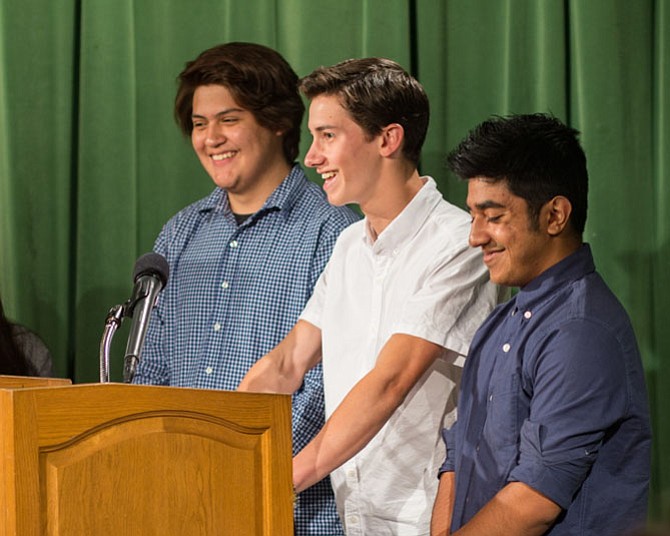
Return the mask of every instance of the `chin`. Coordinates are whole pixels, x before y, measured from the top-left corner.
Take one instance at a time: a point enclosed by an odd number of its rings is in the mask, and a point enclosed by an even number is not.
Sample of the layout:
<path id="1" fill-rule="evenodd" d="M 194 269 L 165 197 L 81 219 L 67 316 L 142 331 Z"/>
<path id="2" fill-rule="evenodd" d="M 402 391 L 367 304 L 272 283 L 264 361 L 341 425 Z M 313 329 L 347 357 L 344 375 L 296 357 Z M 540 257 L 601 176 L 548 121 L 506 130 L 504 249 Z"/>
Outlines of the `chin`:
<path id="1" fill-rule="evenodd" d="M 334 206 L 342 206 L 346 204 L 346 201 L 343 201 L 336 196 L 333 196 L 327 195 L 327 199 L 329 203 L 330 204 Z"/>
<path id="2" fill-rule="evenodd" d="M 503 286 L 516 286 L 514 283 L 510 282 L 508 278 L 507 278 L 503 275 L 497 275 L 491 272 L 489 272 L 490 281 L 495 284 Z"/>

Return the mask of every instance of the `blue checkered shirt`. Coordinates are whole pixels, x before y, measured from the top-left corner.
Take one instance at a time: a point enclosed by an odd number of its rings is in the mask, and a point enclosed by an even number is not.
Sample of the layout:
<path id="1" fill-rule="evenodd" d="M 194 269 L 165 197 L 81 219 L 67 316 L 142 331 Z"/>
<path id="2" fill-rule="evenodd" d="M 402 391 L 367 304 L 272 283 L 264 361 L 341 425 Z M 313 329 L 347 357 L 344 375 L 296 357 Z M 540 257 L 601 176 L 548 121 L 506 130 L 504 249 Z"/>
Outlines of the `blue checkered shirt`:
<path id="1" fill-rule="evenodd" d="M 352 210 L 330 206 L 321 189 L 307 179 L 300 166 L 295 165 L 285 180 L 279 185 L 260 210 L 238 226 L 224 190 L 217 188 L 207 197 L 183 209 L 166 224 L 155 243 L 154 250 L 166 257 L 170 267 L 170 277 L 153 313 L 134 383 L 234 390 L 252 365 L 282 340 L 296 322 L 330 256 L 339 232 L 359 218 Z M 342 535 L 329 478 L 298 495 L 295 514 L 295 535 Z M 302 387 L 294 394 L 292 402 L 293 452 L 297 453 L 318 433 L 324 422 L 322 369 L 320 365 L 307 374 Z"/>

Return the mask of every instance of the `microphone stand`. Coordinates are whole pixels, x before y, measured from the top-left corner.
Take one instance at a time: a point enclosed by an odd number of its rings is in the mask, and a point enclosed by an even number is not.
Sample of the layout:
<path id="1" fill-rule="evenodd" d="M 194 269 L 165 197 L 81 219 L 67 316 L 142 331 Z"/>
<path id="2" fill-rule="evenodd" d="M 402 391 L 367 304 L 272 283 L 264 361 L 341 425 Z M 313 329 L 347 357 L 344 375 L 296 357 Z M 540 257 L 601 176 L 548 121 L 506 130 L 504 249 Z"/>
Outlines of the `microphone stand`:
<path id="1" fill-rule="evenodd" d="M 131 297 L 123 304 L 112 307 L 107 315 L 99 350 L 100 383 L 108 383 L 110 379 L 110 351 L 113 336 L 121 324 L 124 318 L 135 316 L 131 329 L 124 359 L 124 383 L 131 383 L 138 363 L 151 311 L 156 303 L 157 296 L 167 282 L 169 267 L 164 257 L 154 252 L 150 252 L 138 258 L 135 264 L 133 278 L 135 283 Z"/>
<path id="2" fill-rule="evenodd" d="M 147 296 L 148 292 L 144 287 L 140 289 L 136 288 L 131 298 L 121 305 L 116 305 L 111 308 L 106 318 L 99 351 L 100 367 L 100 383 L 110 383 L 110 352 L 112 339 L 117 330 L 121 325 L 124 318 L 132 316 L 136 305 L 139 300 Z M 134 355 L 134 362 L 129 362 L 129 355 L 124 360 L 124 383 L 131 383 L 138 360 Z"/>
<path id="3" fill-rule="evenodd" d="M 101 340 L 99 353 L 100 365 L 100 383 L 110 383 L 109 375 L 110 367 L 110 351 L 112 339 L 116 331 L 120 326 L 124 315 L 124 305 L 116 305 L 110 309 L 105 321 L 105 326 Z"/>

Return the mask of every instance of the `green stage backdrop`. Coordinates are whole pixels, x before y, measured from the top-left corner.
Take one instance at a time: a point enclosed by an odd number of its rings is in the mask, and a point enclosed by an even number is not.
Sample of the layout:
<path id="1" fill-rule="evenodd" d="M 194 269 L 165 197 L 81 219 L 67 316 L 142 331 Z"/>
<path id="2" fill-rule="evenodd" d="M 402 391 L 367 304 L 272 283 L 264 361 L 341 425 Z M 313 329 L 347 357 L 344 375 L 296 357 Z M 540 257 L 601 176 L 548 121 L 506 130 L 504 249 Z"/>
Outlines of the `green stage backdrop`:
<path id="1" fill-rule="evenodd" d="M 598 267 L 632 316 L 646 367 L 655 434 L 652 519 L 668 518 L 670 505 L 670 330 L 662 317 L 670 304 L 670 179 L 670 0 L 157 0 L 1 0 L 0 5 L 0 292 L 9 315 L 39 332 L 54 353 L 58 374 L 80 382 L 97 381 L 98 349 L 107 309 L 129 297 L 134 260 L 150 248 L 163 223 L 180 208 L 209 192 L 213 186 L 171 118 L 176 76 L 187 61 L 209 46 L 232 40 L 254 41 L 274 47 L 286 56 L 300 75 L 350 57 L 385 56 L 400 62 L 425 85 L 432 103 L 432 120 L 422 162 L 422 172 L 434 176 L 448 200 L 463 205 L 465 187 L 447 174 L 443 157 L 473 125 L 493 114 L 551 112 L 581 131 L 591 177 L 587 239 L 592 245 Z M 125 337 L 122 329 L 115 340 L 116 356 Z M 113 361 L 113 378 L 120 378 L 120 362 Z M 302 155 L 310 139 L 305 128 Z"/>

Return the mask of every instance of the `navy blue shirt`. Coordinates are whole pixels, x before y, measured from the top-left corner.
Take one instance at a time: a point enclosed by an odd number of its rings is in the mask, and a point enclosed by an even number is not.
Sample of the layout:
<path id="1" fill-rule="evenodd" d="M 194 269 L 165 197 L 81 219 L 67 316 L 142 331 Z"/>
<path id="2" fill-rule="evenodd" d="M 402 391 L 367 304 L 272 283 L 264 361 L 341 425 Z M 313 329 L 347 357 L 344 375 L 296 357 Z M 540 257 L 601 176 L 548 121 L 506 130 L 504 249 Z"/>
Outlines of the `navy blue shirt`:
<path id="1" fill-rule="evenodd" d="M 558 504 L 563 510 L 548 535 L 618 535 L 645 522 L 650 468 L 651 435 L 643 370 L 636 340 L 626 312 L 596 271 L 590 249 L 587 244 L 534 279 L 511 300 L 497 307 L 476 333 L 464 368 L 457 423 L 444 433 L 448 456 L 441 471 L 455 471 L 456 483 L 452 532 L 464 525 L 508 482 L 523 482 Z"/>
<path id="2" fill-rule="evenodd" d="M 285 179 L 268 198 L 261 209 L 238 225 L 224 190 L 217 188 L 208 196 L 183 209 L 165 225 L 155 244 L 155 251 L 165 256 L 170 267 L 170 278 L 152 315 L 145 345 L 134 382 L 198 388 L 234 390 L 252 365 L 282 340 L 294 325 L 307 301 L 341 231 L 360 217 L 347 208 L 330 206 L 321 188 L 308 180 L 300 166 L 295 165 Z M 292 402 L 293 450 L 295 455 L 318 433 L 324 422 L 322 367 L 318 365 L 306 375 L 302 387 L 294 394 Z M 343 534 L 336 510 L 330 482 L 328 477 L 297 496 L 295 517 L 295 534 Z"/>

